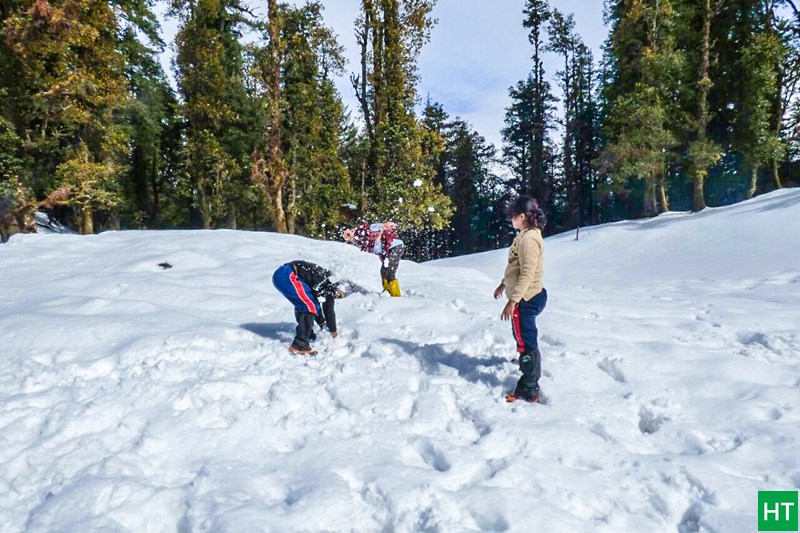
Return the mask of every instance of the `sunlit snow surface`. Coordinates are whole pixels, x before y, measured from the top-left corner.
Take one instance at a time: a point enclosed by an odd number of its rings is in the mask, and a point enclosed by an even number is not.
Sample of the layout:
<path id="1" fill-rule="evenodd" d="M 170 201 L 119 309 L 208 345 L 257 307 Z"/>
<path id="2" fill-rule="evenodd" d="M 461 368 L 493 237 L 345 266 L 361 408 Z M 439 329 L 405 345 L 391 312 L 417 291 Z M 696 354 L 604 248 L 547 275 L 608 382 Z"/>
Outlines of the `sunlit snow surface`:
<path id="1" fill-rule="evenodd" d="M 506 250 L 422 264 L 403 261 L 398 273 L 404 298 L 380 294 L 379 260 L 348 245 L 273 234 L 226 231 L 110 232 L 95 236 L 18 235 L 0 249 L 0 531 L 292 532 L 297 531 L 572 531 L 756 531 L 757 491 L 800 489 L 800 189 L 776 192 L 736 206 L 607 225 L 546 239 L 545 281 L 551 299 L 539 321 L 546 404 L 506 404 L 503 399 L 518 377 L 510 325 L 498 319 L 504 302 L 491 299 L 506 262 Z M 271 274 L 281 263 L 300 258 L 316 262 L 375 291 L 338 301 L 339 338 L 320 333 L 318 358 L 304 359 L 286 352 L 295 328 L 291 306 L 271 285 Z"/>

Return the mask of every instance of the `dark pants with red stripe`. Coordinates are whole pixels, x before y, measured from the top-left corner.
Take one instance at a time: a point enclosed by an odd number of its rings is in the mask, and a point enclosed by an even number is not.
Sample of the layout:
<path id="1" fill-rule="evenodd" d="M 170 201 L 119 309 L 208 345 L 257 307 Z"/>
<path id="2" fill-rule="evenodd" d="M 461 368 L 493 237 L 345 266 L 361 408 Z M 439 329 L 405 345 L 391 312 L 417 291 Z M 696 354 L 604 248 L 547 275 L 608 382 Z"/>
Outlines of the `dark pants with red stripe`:
<path id="1" fill-rule="evenodd" d="M 292 343 L 292 347 L 302 350 L 310 350 L 310 341 L 315 340 L 314 327 L 314 317 L 320 313 L 320 305 L 310 288 L 302 279 L 298 277 L 290 265 L 283 265 L 275 271 L 272 278 L 273 284 L 279 292 L 287 298 L 295 307 L 295 317 L 297 321 L 296 335 Z"/>
<path id="2" fill-rule="evenodd" d="M 518 382 L 515 393 L 516 396 L 527 399 L 534 397 L 540 391 L 538 382 L 541 376 L 541 354 L 538 347 L 538 329 L 536 323 L 536 318 L 545 308 L 547 301 L 547 291 L 543 290 L 529 300 L 521 300 L 514 310 L 512 320 L 513 332 L 519 354 L 519 363 L 522 376 Z"/>

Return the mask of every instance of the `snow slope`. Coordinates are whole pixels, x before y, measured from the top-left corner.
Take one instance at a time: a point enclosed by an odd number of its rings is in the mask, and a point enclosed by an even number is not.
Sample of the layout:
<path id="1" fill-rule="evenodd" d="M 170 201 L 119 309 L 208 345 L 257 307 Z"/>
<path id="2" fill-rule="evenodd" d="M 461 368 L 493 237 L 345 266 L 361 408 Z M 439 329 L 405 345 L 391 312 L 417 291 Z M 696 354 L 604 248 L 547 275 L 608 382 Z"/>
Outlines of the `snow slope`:
<path id="1" fill-rule="evenodd" d="M 402 262 L 398 275 L 405 297 L 379 295 L 378 259 L 343 244 L 273 234 L 220 231 L 112 232 L 94 236 L 18 235 L 0 249 L 0 502 L 0 531 L 177 531 L 549 531 L 756 531 L 757 490 L 798 490 L 800 479 L 800 189 L 779 191 L 738 205 L 691 214 L 670 213 L 651 220 L 611 224 L 546 239 L 545 280 L 551 299 L 540 321 L 546 405 L 505 404 L 502 397 L 518 378 L 509 324 L 498 320 L 503 303 L 490 298 L 507 260 L 505 250 L 421 264 Z M 341 336 L 319 335 L 320 356 L 306 360 L 286 353 L 294 331 L 292 309 L 270 284 L 273 270 L 296 257 L 317 262 L 376 291 L 337 303 Z"/>

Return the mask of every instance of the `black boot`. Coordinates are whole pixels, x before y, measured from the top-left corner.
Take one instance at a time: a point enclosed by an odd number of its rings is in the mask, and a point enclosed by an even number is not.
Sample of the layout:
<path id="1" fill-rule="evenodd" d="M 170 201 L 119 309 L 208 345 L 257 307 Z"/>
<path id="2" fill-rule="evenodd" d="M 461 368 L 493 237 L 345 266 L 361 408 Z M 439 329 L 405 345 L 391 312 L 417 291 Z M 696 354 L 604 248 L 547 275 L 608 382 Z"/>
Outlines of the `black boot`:
<path id="1" fill-rule="evenodd" d="M 311 350 L 310 343 L 314 334 L 313 329 L 314 319 L 312 314 L 295 310 L 295 316 L 297 321 L 296 334 L 291 346 L 295 349 L 304 352 Z"/>
<path id="2" fill-rule="evenodd" d="M 519 361 L 520 369 L 522 375 L 517 384 L 514 396 L 522 400 L 537 402 L 539 401 L 539 386 L 538 382 L 541 376 L 541 354 L 538 348 L 535 348 L 520 354 Z"/>

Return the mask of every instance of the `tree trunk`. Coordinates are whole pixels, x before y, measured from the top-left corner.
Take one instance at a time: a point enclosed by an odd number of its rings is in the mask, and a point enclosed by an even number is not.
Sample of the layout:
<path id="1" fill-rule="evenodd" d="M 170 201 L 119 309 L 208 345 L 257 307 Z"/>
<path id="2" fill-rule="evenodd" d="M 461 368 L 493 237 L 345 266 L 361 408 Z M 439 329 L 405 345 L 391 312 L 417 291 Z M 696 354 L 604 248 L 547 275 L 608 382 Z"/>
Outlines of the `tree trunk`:
<path id="1" fill-rule="evenodd" d="M 666 180 L 664 176 L 661 176 L 658 181 L 659 203 L 660 201 L 661 212 L 668 212 L 670 209 L 669 202 L 666 189 Z"/>
<path id="2" fill-rule="evenodd" d="M 286 219 L 285 212 L 283 208 L 283 188 L 279 188 L 273 191 L 273 208 L 275 217 L 276 231 L 280 233 L 288 233 L 288 229 Z"/>
<path id="3" fill-rule="evenodd" d="M 704 196 L 704 182 L 707 172 L 705 159 L 707 148 L 705 141 L 708 118 L 708 95 L 711 85 L 711 81 L 709 77 L 710 49 L 710 29 L 712 16 L 710 0 L 702 0 L 703 23 L 701 36 L 700 67 L 698 75 L 697 137 L 698 145 L 703 147 L 703 162 L 699 165 L 695 162 L 694 174 L 695 181 L 694 188 L 693 211 L 697 212 L 706 208 Z"/>
<path id="4" fill-rule="evenodd" d="M 296 234 L 296 204 L 297 200 L 296 185 L 296 179 L 292 177 L 290 187 L 291 190 L 289 202 L 287 208 L 287 229 L 289 234 Z"/>
<path id="5" fill-rule="evenodd" d="M 367 166 L 367 162 L 365 159 L 362 163 L 361 173 L 360 194 L 360 201 L 359 212 L 362 216 L 366 214 L 368 204 L 368 200 L 366 182 Z"/>
<path id="6" fill-rule="evenodd" d="M 773 103 L 773 115 L 772 119 L 773 125 L 773 131 L 779 140 L 783 126 L 784 100 L 784 90 L 785 68 L 782 64 L 775 65 L 777 73 L 774 102 Z M 781 189 L 782 185 L 779 173 L 779 162 L 776 158 L 771 161 L 771 178 L 772 184 L 775 189 Z M 767 32 L 773 33 L 774 5 L 767 5 L 766 22 Z"/>
<path id="7" fill-rule="evenodd" d="M 152 180 L 151 184 L 152 198 L 150 217 L 150 226 L 160 226 L 161 221 L 160 204 L 160 193 L 158 173 L 158 165 L 157 158 L 154 157 L 152 164 Z"/>
<path id="8" fill-rule="evenodd" d="M 564 144 L 563 155 L 564 177 L 569 191 L 568 196 L 572 213 L 572 227 L 576 227 L 580 226 L 580 191 L 578 190 L 579 178 L 576 177 L 572 163 L 573 156 L 572 151 L 572 134 L 574 122 L 573 117 L 574 112 L 573 103 L 574 87 L 572 87 L 573 77 L 571 66 L 569 51 L 564 51 L 564 62 L 563 85 L 565 93 L 563 99 L 565 108 L 564 111 Z"/>
<path id="9" fill-rule="evenodd" d="M 276 0 L 268 0 L 268 22 L 270 67 L 269 86 L 269 95 L 271 100 L 270 127 L 267 142 L 268 165 L 267 171 L 272 190 L 274 215 L 276 220 L 276 231 L 283 233 L 288 232 L 283 204 L 283 190 L 288 172 L 284 164 L 281 143 L 281 111 L 280 102 L 281 90 L 280 27 L 281 23 Z"/>
<path id="10" fill-rule="evenodd" d="M 751 167 L 751 176 L 747 196 L 748 199 L 754 197 L 757 191 L 758 183 L 758 174 L 759 166 L 756 164 Z"/>
<path id="11" fill-rule="evenodd" d="M 368 170 L 366 175 L 368 188 L 380 183 L 382 171 L 383 142 L 385 135 L 383 128 L 385 124 L 385 104 L 387 88 L 386 74 L 385 70 L 386 56 L 384 45 L 385 31 L 375 6 L 372 0 L 364 0 L 365 10 L 369 11 L 372 22 L 371 28 L 372 58 L 372 70 L 371 74 L 372 90 L 371 112 L 373 121 L 373 136 L 369 144 Z M 379 3 L 384 12 L 384 22 L 386 15 L 386 10 L 391 8 Z"/>
<path id="12" fill-rule="evenodd" d="M 368 185 L 362 188 L 362 210 L 366 203 L 366 189 L 377 181 L 379 162 L 376 130 L 381 120 L 380 87 L 382 77 L 380 67 L 382 59 L 381 33 L 373 0 L 362 0 L 363 20 L 363 27 L 357 30 L 357 41 L 360 47 L 360 76 L 352 76 L 351 80 L 363 117 L 368 141 L 366 157 L 366 162 L 362 176 L 362 185 Z M 372 73 L 369 68 L 370 42 L 372 46 Z M 371 94 L 369 90 L 371 82 L 375 88 Z"/>
<path id="13" fill-rule="evenodd" d="M 531 152 L 532 157 L 529 182 L 529 186 L 533 196 L 544 202 L 549 201 L 544 192 L 543 160 L 544 156 L 545 124 L 545 111 L 546 107 L 545 96 L 542 90 L 542 85 L 544 73 L 540 57 L 540 48 L 541 44 L 538 35 L 534 43 L 534 53 L 533 57 L 534 67 L 534 86 L 532 107 L 534 111 L 533 130 L 533 146 Z"/>
<path id="14" fill-rule="evenodd" d="M 359 102 L 365 123 L 365 127 L 368 138 L 372 141 L 374 138 L 374 132 L 368 97 L 368 46 L 372 25 L 372 18 L 373 14 L 371 0 L 364 0 L 363 8 L 364 10 L 364 27 L 358 33 L 358 40 L 361 50 L 361 72 L 360 79 L 353 78 L 353 84 L 356 91 L 356 96 Z"/>
<path id="15" fill-rule="evenodd" d="M 656 188 L 654 180 L 648 178 L 646 185 L 646 187 L 643 199 L 643 207 L 645 216 L 652 216 L 656 214 Z"/>
<path id="16" fill-rule="evenodd" d="M 80 233 L 84 235 L 94 234 L 93 219 L 93 213 L 91 207 L 87 206 L 80 209 Z"/>
<path id="17" fill-rule="evenodd" d="M 198 196 L 197 201 L 197 209 L 201 218 L 203 229 L 211 229 L 211 223 L 210 208 L 208 198 L 205 192 L 205 179 L 202 177 L 197 185 L 197 192 Z"/>
<path id="18" fill-rule="evenodd" d="M 697 212 L 704 210 L 707 206 L 704 199 L 704 184 L 707 173 L 706 169 L 695 169 L 694 172 L 693 205 L 692 211 Z"/>
<path id="19" fill-rule="evenodd" d="M 775 189 L 779 189 L 782 188 L 782 185 L 779 173 L 779 163 L 777 159 L 773 159 L 771 163 L 772 169 L 771 167 L 772 175 L 772 184 Z"/>

